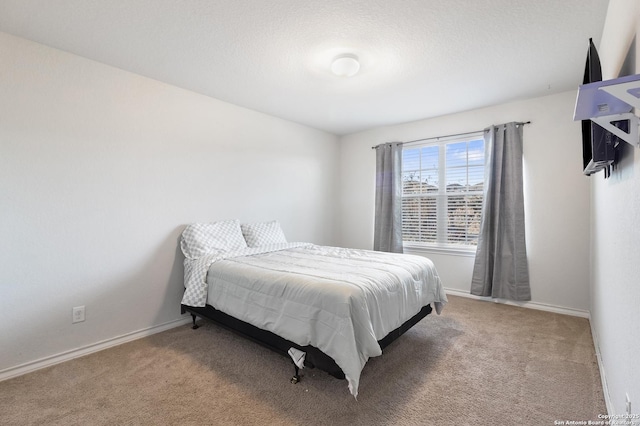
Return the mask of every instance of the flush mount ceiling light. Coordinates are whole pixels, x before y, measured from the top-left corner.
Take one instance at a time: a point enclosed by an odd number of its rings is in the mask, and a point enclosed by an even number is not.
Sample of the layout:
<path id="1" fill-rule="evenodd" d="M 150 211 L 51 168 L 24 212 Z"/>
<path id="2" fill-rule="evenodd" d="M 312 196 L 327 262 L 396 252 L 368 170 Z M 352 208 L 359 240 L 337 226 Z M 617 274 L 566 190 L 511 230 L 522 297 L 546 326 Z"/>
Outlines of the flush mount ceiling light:
<path id="1" fill-rule="evenodd" d="M 331 66 L 331 70 L 335 75 L 339 76 L 350 77 L 354 75 L 358 72 L 360 68 L 360 64 L 356 55 L 352 54 L 344 54 L 336 57 L 334 59 Z"/>

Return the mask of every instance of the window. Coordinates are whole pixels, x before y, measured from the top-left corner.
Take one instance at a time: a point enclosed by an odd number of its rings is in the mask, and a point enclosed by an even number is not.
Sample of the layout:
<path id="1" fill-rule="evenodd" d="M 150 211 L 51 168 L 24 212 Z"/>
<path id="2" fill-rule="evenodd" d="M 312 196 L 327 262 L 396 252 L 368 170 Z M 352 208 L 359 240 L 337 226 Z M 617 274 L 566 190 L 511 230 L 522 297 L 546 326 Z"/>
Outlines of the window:
<path id="1" fill-rule="evenodd" d="M 402 221 L 403 243 L 411 245 L 448 248 L 476 247 L 480 226 L 483 195 L 484 171 L 484 142 L 482 133 L 420 145 L 407 146 L 403 147 L 402 180 L 403 193 L 402 202 Z"/>

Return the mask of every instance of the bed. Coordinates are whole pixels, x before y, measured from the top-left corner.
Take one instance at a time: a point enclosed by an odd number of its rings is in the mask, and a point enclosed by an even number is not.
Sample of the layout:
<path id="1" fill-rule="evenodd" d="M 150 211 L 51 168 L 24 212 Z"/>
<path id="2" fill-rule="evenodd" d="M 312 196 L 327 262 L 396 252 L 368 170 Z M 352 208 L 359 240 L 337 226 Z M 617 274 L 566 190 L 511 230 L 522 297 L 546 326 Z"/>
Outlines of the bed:
<path id="1" fill-rule="evenodd" d="M 297 369 L 306 366 L 313 366 L 329 372 L 333 376 L 346 379 L 351 393 L 357 396 L 361 371 L 369 358 L 382 355 L 382 349 L 435 309 L 439 314 L 447 299 L 432 261 L 423 257 L 287 242 L 277 221 L 254 224 L 241 224 L 236 220 L 205 224 L 190 224 L 182 234 L 181 247 L 185 257 L 185 291 L 182 302 L 182 310 L 191 314 L 195 322 L 196 316 L 213 320 L 279 352 L 289 354 Z"/>

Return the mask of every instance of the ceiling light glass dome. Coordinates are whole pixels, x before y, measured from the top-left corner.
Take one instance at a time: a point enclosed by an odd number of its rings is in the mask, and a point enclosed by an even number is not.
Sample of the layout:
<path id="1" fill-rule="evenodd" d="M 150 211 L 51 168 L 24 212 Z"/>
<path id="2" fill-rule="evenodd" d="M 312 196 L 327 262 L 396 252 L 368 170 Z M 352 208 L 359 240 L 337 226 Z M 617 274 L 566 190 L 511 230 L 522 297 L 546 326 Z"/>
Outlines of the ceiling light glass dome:
<path id="1" fill-rule="evenodd" d="M 339 76 L 350 77 L 354 75 L 358 72 L 360 68 L 360 64 L 356 55 L 352 54 L 344 54 L 336 57 L 333 61 L 331 66 L 331 70 L 335 75 Z"/>

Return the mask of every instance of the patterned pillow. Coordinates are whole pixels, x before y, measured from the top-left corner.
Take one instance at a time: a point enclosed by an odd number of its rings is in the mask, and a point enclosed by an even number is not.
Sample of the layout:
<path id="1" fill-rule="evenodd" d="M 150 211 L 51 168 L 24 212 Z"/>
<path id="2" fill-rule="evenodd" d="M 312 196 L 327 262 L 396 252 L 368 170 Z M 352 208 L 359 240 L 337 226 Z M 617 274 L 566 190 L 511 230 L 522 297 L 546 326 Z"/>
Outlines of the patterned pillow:
<path id="1" fill-rule="evenodd" d="M 248 224 L 242 224 L 241 228 L 248 247 L 255 247 L 280 243 L 286 243 L 287 241 L 278 221 L 273 221 L 269 222 Z"/>
<path id="2" fill-rule="evenodd" d="M 186 258 L 191 259 L 197 259 L 204 255 L 223 251 L 227 251 L 246 248 L 247 246 L 241 230 L 239 220 L 229 220 L 212 223 L 195 223 L 190 225 L 183 231 L 181 241 L 181 249 Z"/>

